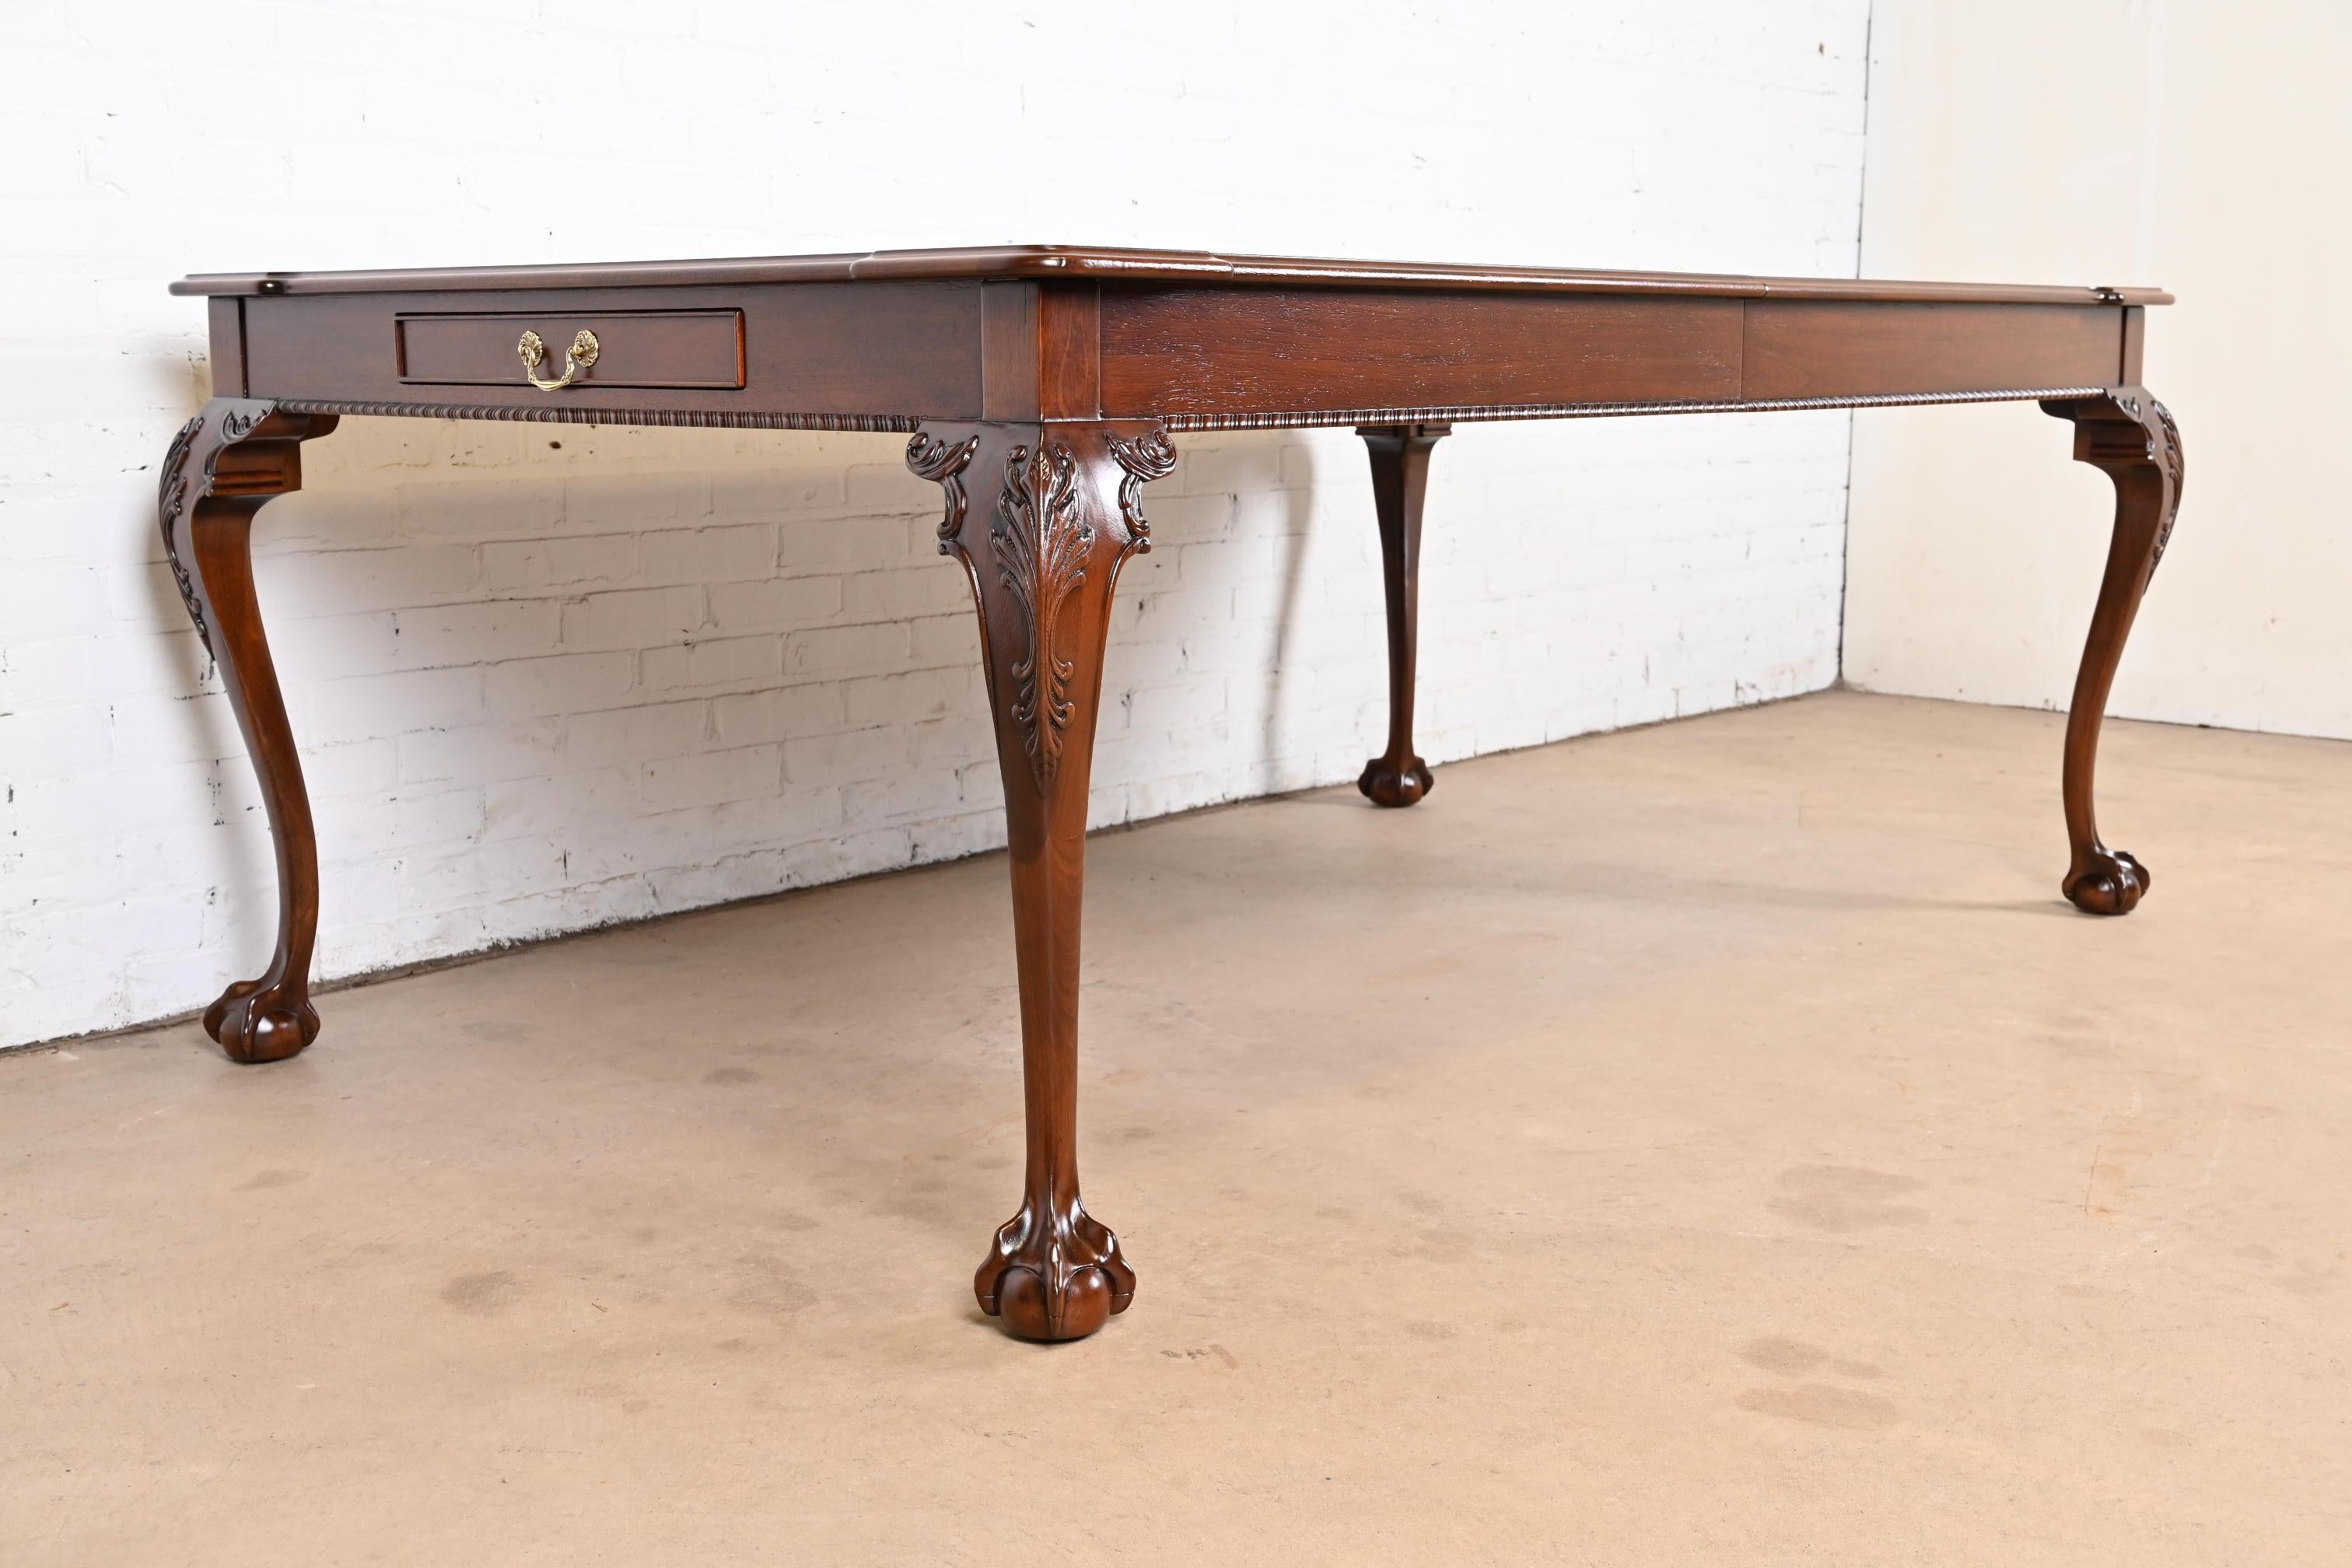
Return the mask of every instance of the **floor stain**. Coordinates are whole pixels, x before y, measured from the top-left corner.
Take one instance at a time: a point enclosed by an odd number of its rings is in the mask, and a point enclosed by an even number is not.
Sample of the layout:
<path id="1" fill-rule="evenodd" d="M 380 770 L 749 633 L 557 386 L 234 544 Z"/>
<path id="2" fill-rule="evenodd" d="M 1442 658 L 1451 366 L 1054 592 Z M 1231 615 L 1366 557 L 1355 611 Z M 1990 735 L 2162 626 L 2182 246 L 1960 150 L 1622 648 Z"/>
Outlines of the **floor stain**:
<path id="1" fill-rule="evenodd" d="M 1884 1431 L 1899 1423 L 1900 1412 L 1892 1402 L 1877 1395 L 1822 1384 L 1801 1384 L 1790 1388 L 1748 1390 L 1738 1396 L 1738 1405 L 1749 1411 L 1811 1425 L 1858 1431 Z"/>
<path id="2" fill-rule="evenodd" d="M 2276 1282 L 2282 1289 L 2297 1296 L 2316 1297 L 2327 1291 L 2342 1270 L 2340 1267 L 2329 1267 L 2298 1259 L 2292 1262 L 2276 1275 Z"/>
<path id="3" fill-rule="evenodd" d="M 509 1305 L 518 1292 L 518 1283 L 513 1274 L 506 1269 L 463 1274 L 453 1279 L 441 1292 L 443 1300 L 457 1310 L 474 1316 L 490 1317 Z"/>
<path id="4" fill-rule="evenodd" d="M 929 1226 L 951 1225 L 961 1212 L 961 1203 L 950 1200 L 944 1191 L 928 1191 L 919 1186 L 904 1186 L 891 1189 L 873 1203 L 873 1209 L 881 1214 Z"/>
<path id="5" fill-rule="evenodd" d="M 1883 1430 L 1898 1423 L 1901 1415 L 1891 1400 L 1857 1389 L 1840 1387 L 1825 1382 L 1793 1382 L 1825 1366 L 1837 1375 L 1859 1381 L 1875 1380 L 1887 1374 L 1874 1363 L 1835 1356 L 1832 1352 L 1790 1336 L 1775 1334 L 1751 1340 L 1737 1352 L 1742 1361 L 1759 1369 L 1792 1381 L 1787 1387 L 1750 1389 L 1736 1396 L 1740 1408 L 1789 1420 L 1851 1430 Z"/>
<path id="6" fill-rule="evenodd" d="M 1883 1226 L 1924 1224 L 1928 1216 L 1923 1208 L 1895 1200 L 1923 1190 L 1924 1184 L 1914 1178 L 1857 1167 L 1809 1165 L 1791 1168 L 1779 1177 L 1785 1194 L 1769 1200 L 1765 1207 L 1778 1215 L 1830 1234 L 1848 1234 Z"/>
<path id="7" fill-rule="evenodd" d="M 740 1067 L 726 1067 L 714 1069 L 703 1075 L 701 1081 L 707 1084 L 720 1086 L 735 1086 L 759 1082 L 761 1075 L 754 1070 Z"/>
<path id="8" fill-rule="evenodd" d="M 296 1170 L 269 1169 L 258 1172 L 238 1184 L 234 1190 L 242 1192 L 262 1190 L 290 1185 L 306 1178 L 309 1173 Z"/>
<path id="9" fill-rule="evenodd" d="M 2121 1221 L 2146 1206 L 2134 1202 L 2136 1187 L 2147 1184 L 2143 1172 L 2152 1164 L 2209 1141 L 2212 1146 L 2206 1174 L 2218 1163 L 2228 1134 L 2228 1114 L 2221 1115 L 2215 1127 L 2200 1081 L 2192 1075 L 2151 1072 L 2133 1075 L 2126 1100 L 2108 1107 L 2102 1116 L 2083 1191 L 2082 1208 L 2085 1217 Z"/>
<path id="10" fill-rule="evenodd" d="M 731 1285 L 726 1299 L 737 1310 L 787 1322 L 814 1302 L 816 1293 L 776 1257 L 754 1252 L 739 1257 L 730 1268 Z"/>
<path id="11" fill-rule="evenodd" d="M 2113 1019 L 2077 1010 L 2062 1010 L 2051 1016 L 2041 1038 L 2055 1054 L 2076 1060 L 2116 1055 L 2117 1040 L 2125 1035 Z"/>
<path id="12" fill-rule="evenodd" d="M 1467 1258 L 1473 1250 L 1471 1241 L 1459 1231 L 1449 1227 L 1434 1226 L 1423 1229 L 1417 1236 L 1417 1246 L 1407 1250 L 1412 1255 L 1436 1261 L 1457 1261 Z"/>
<path id="13" fill-rule="evenodd" d="M 2333 1279 L 2333 1271 L 2313 1271 L 2305 1270 L 2279 1281 L 2281 1288 L 2292 1294 L 2306 1297 L 2315 1297 L 2326 1292 Z"/>
<path id="14" fill-rule="evenodd" d="M 1750 1342 L 1739 1351 L 1740 1359 L 1761 1370 L 1787 1376 L 1800 1376 L 1822 1365 L 1830 1359 L 1827 1352 L 1796 1340 L 1783 1336 L 1767 1336 Z"/>

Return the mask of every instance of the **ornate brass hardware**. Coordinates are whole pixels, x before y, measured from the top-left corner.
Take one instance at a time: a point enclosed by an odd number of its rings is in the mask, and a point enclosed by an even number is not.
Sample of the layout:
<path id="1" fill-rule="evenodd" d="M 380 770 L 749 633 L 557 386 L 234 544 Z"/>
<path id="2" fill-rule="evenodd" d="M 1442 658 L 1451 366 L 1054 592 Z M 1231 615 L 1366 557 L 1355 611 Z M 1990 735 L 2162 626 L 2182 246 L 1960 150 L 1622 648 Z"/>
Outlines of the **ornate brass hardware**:
<path id="1" fill-rule="evenodd" d="M 538 368 L 547 358 L 545 343 L 534 331 L 525 330 L 519 342 L 517 352 L 530 384 L 542 391 L 557 391 L 573 384 L 599 356 L 600 345 L 594 334 L 584 328 L 577 332 L 569 351 L 564 373 L 560 379 L 546 379 L 538 374 Z"/>

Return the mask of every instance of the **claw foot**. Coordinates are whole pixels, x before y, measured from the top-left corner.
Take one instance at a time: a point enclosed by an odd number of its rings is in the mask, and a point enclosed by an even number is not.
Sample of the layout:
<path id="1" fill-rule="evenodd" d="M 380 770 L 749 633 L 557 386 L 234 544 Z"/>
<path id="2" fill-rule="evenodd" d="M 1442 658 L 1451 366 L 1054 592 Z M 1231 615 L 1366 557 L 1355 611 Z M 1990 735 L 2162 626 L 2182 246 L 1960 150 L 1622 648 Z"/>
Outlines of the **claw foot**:
<path id="1" fill-rule="evenodd" d="M 2124 915 L 2134 910 L 2153 881 L 2147 869 L 2126 851 L 2098 849 L 2086 856 L 2087 866 L 2070 874 L 2063 889 L 2067 899 L 2082 911 L 2102 915 Z"/>
<path id="2" fill-rule="evenodd" d="M 202 1020 L 205 1031 L 235 1062 L 252 1064 L 286 1059 L 298 1054 L 316 1038 L 321 1026 L 319 1016 L 307 998 L 284 987 L 266 988 L 262 981 L 243 981 L 231 985 L 205 1012 Z"/>
<path id="3" fill-rule="evenodd" d="M 1136 1280 L 1111 1231 L 1086 1213 L 1074 1194 L 1066 1210 L 1050 1200 L 1041 1205 L 1034 1196 L 1018 1215 L 999 1228 L 989 1255 L 975 1275 L 974 1290 L 982 1311 L 1001 1318 L 1008 1331 L 1024 1339 L 1054 1342 L 1082 1339 L 1102 1328 L 1109 1316 L 1126 1310 L 1132 1300 Z"/>
<path id="4" fill-rule="evenodd" d="M 1433 773 L 1418 755 L 1409 757 L 1402 766 L 1391 756 L 1370 759 L 1359 780 L 1360 792 L 1378 805 L 1392 807 L 1410 806 L 1428 794 L 1433 785 Z"/>

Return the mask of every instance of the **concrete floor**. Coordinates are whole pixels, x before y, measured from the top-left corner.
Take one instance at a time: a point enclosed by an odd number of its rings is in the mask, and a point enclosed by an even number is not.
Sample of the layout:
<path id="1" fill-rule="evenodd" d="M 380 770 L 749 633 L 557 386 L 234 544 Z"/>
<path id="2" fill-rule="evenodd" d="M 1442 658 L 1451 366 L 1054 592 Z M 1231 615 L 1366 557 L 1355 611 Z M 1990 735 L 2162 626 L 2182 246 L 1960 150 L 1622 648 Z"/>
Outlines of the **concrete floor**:
<path id="1" fill-rule="evenodd" d="M 2120 922 L 2076 916 L 2061 902 L 2054 716 L 1832 695 L 1444 768 L 1428 805 L 1387 814 L 1340 789 L 1168 821 L 1093 843 L 1082 1117 L 1087 1199 L 1121 1235 L 1141 1278 L 1135 1309 L 1090 1342 L 1047 1350 L 1007 1341 L 972 1308 L 968 1277 L 1019 1184 L 1017 1047 L 1004 867 L 997 857 L 572 942 L 326 997 L 321 1043 L 292 1064 L 237 1069 L 188 1026 L 0 1062 L 0 1562 L 32 1564 L 1320 1563 L 2288 1563 L 2340 1561 L 2352 1533 L 2352 967 L 2347 962 L 2352 745 L 2147 726 L 2110 728 L 2105 815 L 2156 874 L 2148 902 Z"/>

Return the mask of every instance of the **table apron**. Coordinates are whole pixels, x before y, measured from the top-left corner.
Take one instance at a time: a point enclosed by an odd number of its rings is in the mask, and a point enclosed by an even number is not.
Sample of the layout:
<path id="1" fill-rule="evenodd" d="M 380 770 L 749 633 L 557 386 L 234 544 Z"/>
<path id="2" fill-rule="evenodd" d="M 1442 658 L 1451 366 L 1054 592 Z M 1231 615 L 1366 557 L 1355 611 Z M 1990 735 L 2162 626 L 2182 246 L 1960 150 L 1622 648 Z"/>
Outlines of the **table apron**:
<path id="1" fill-rule="evenodd" d="M 2139 310 L 2121 304 L 1874 301 L 1647 296 L 925 281 L 677 288 L 257 296 L 214 301 L 216 390 L 324 412 L 434 415 L 487 418 L 911 431 L 925 420 L 1107 418 L 1164 421 L 1170 428 L 1244 427 L 2043 396 L 2135 383 Z M 602 323 L 604 356 L 558 392 L 529 385 L 519 359 L 500 382 L 509 327 L 541 321 L 553 374 L 578 323 Z M 460 368 L 425 378 L 403 360 L 404 321 L 494 320 L 499 331 L 461 342 Z"/>

